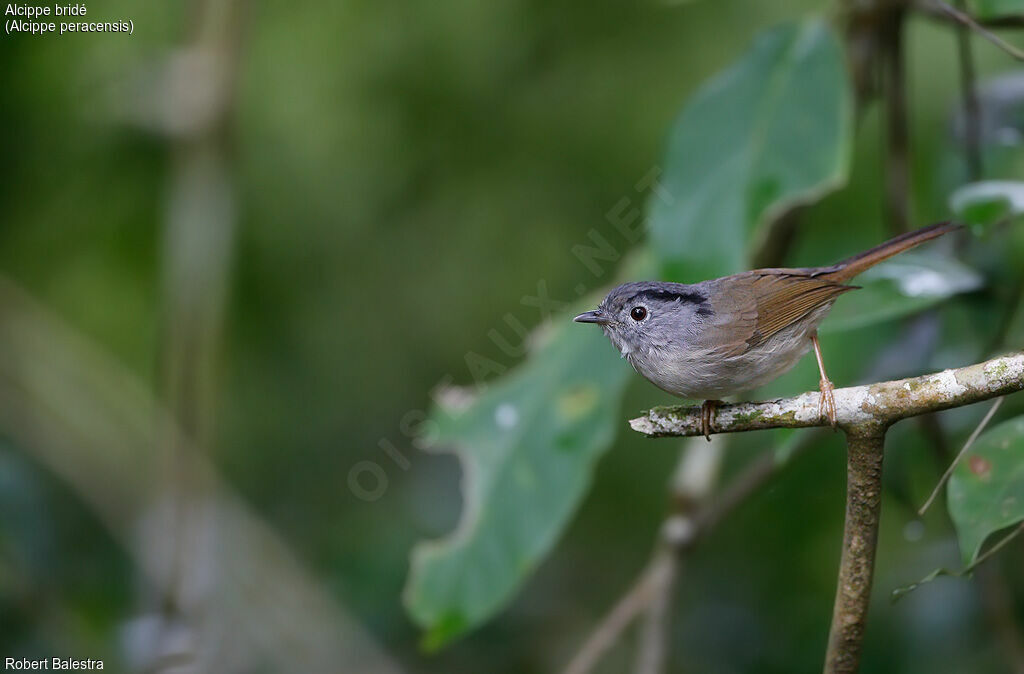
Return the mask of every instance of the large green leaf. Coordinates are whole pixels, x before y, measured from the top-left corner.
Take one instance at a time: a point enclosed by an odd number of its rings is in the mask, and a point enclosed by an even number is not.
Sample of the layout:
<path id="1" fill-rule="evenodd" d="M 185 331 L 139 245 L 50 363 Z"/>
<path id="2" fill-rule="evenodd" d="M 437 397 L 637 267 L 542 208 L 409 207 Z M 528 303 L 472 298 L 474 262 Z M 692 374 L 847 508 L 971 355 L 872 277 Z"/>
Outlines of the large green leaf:
<path id="1" fill-rule="evenodd" d="M 597 327 L 572 323 L 570 314 L 557 318 L 543 345 L 517 370 L 492 385 L 462 411 L 436 409 L 431 416 L 438 429 L 436 447 L 456 450 L 463 467 L 464 510 L 456 532 L 444 539 L 417 544 L 404 599 L 411 617 L 426 630 L 424 645 L 435 649 L 493 615 L 510 597 L 551 548 L 585 494 L 596 461 L 610 445 L 622 421 L 618 411 L 624 386 L 633 372 Z M 625 271 L 633 277 L 650 277 L 653 265 L 648 256 L 634 258 Z M 601 299 L 595 296 L 579 309 L 592 308 Z"/>
<path id="2" fill-rule="evenodd" d="M 759 225 L 796 203 L 809 202 L 846 181 L 851 141 L 851 96 L 841 45 L 828 25 L 821 20 L 805 20 L 760 33 L 750 50 L 735 64 L 698 89 L 678 117 L 670 137 L 661 188 L 653 192 L 650 201 L 650 231 L 655 252 L 660 256 L 666 278 L 683 281 L 696 281 L 747 268 L 747 243 Z"/>
<path id="3" fill-rule="evenodd" d="M 975 16 L 981 19 L 994 19 L 1008 17 L 1024 17 L 1024 0 L 972 0 L 971 7 Z"/>
<path id="4" fill-rule="evenodd" d="M 862 289 L 841 296 L 819 330 L 824 334 L 863 327 L 887 320 L 892 320 L 920 311 L 954 295 L 978 289 L 983 285 L 983 277 L 973 269 L 944 253 L 931 250 L 927 251 L 910 251 L 868 270 L 852 282 Z"/>
<path id="5" fill-rule="evenodd" d="M 947 489 L 949 511 L 956 528 L 961 551 L 965 563 L 970 564 L 977 558 L 983 543 L 993 533 L 1024 520 L 1024 415 L 1003 423 L 983 434 L 961 460 L 951 477 Z"/>

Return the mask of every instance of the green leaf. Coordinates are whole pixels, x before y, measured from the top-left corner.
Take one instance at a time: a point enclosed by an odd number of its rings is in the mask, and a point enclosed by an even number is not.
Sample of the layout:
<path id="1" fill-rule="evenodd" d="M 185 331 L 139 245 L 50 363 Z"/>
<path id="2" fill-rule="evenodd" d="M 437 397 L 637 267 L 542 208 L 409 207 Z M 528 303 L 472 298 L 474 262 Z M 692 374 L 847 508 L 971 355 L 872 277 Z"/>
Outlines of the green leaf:
<path id="1" fill-rule="evenodd" d="M 898 318 L 918 312 L 954 295 L 978 289 L 983 285 L 983 278 L 979 273 L 946 253 L 932 251 L 910 251 L 870 269 L 855 279 L 853 283 L 859 285 L 861 289 L 842 295 L 819 330 L 824 334 L 855 329 Z"/>
<path id="2" fill-rule="evenodd" d="M 442 540 L 419 543 L 413 551 L 411 571 L 404 597 L 408 613 L 425 630 L 424 647 L 435 650 L 490 617 L 503 606 L 552 547 L 587 490 L 596 461 L 610 445 L 623 421 L 618 413 L 622 391 L 633 372 L 597 327 L 572 323 L 570 314 L 556 320 L 545 342 L 521 367 L 492 385 L 461 412 L 435 410 L 431 419 L 438 424 L 436 446 L 454 449 L 462 461 L 464 505 L 457 531 Z M 649 256 L 627 265 L 630 276 L 649 277 L 653 266 Z M 592 308 L 600 298 L 594 298 L 582 308 Z"/>
<path id="3" fill-rule="evenodd" d="M 961 460 L 951 476 L 947 489 L 948 508 L 957 532 L 961 552 L 965 563 L 970 564 L 977 559 L 983 543 L 993 533 L 1024 520 L 1024 415 L 1003 423 L 984 433 Z"/>
<path id="4" fill-rule="evenodd" d="M 1024 16 L 1024 0 L 972 0 L 971 5 L 973 11 L 973 15 L 977 18 L 985 20 L 1015 16 L 1020 17 Z"/>
<path id="5" fill-rule="evenodd" d="M 762 32 L 738 62 L 702 86 L 684 107 L 671 131 L 661 188 L 654 191 L 649 202 L 649 223 L 654 251 L 659 255 L 665 277 L 681 281 L 696 281 L 747 268 L 747 243 L 760 225 L 795 204 L 810 202 L 846 182 L 851 140 L 851 95 L 841 44 L 825 21 L 805 20 Z"/>
<path id="6" fill-rule="evenodd" d="M 1024 214 L 1024 182 L 1013 181 L 990 180 L 972 183 L 958 188 L 950 197 L 950 209 L 967 223 L 975 225 L 991 225 L 1010 217 Z"/>

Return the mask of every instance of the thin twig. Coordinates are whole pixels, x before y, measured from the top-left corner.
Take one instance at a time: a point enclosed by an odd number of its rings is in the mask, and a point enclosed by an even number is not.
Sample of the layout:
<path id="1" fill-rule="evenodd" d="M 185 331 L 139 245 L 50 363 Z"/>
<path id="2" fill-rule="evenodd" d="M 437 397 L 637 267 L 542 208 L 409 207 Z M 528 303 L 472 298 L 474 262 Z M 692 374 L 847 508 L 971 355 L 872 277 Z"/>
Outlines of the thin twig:
<path id="1" fill-rule="evenodd" d="M 586 674 L 594 668 L 606 651 L 610 649 L 619 639 L 624 631 L 643 610 L 648 604 L 653 593 L 657 592 L 659 575 L 658 566 L 661 562 L 654 560 L 644 570 L 629 589 L 619 600 L 579 650 L 564 671 L 564 674 Z"/>
<path id="2" fill-rule="evenodd" d="M 894 602 L 914 591 L 922 585 L 931 582 L 941 576 L 946 576 L 959 578 L 968 576 L 977 570 L 1000 550 L 1011 542 L 1024 528 L 1024 523 L 992 546 L 984 553 L 980 555 L 970 564 L 959 570 L 952 570 L 944 568 L 936 569 L 918 582 L 894 590 L 891 597 Z M 996 580 L 991 585 L 998 586 L 1000 594 L 1004 595 L 1008 594 L 1005 581 L 997 574 L 996 576 L 989 576 L 990 580 Z"/>
<path id="3" fill-rule="evenodd" d="M 749 464 L 715 497 L 705 501 L 691 518 L 684 520 L 678 515 L 671 515 L 662 526 L 661 539 L 655 549 L 654 557 L 584 643 L 562 674 L 586 674 L 594 668 L 603 656 L 621 637 L 630 624 L 642 614 L 655 597 L 665 595 L 666 582 L 674 579 L 664 573 L 663 561 L 670 557 L 680 558 L 693 549 L 703 538 L 750 496 L 770 481 L 787 462 L 778 461 L 773 452 L 766 452 Z M 789 461 L 804 453 L 813 445 L 819 433 L 808 433 L 793 449 Z"/>
<path id="4" fill-rule="evenodd" d="M 646 608 L 636 657 L 635 674 L 661 674 L 665 668 L 668 652 L 668 638 L 671 621 L 671 607 L 676 582 L 681 572 L 682 555 L 677 553 L 682 547 L 690 544 L 695 532 L 694 517 L 705 504 L 717 483 L 727 438 L 721 437 L 709 443 L 694 438 L 686 442 L 670 484 L 671 514 L 663 521 L 654 560 L 660 573 L 657 580 L 659 587 Z"/>
<path id="5" fill-rule="evenodd" d="M 918 515 L 923 516 L 940 491 L 963 456 L 973 444 L 998 410 L 1005 398 L 999 396 L 994 403 L 968 438 L 963 447 L 951 463 L 939 480 L 929 497 L 919 510 Z"/>
<path id="6" fill-rule="evenodd" d="M 961 23 L 957 27 L 958 52 L 964 120 L 964 146 L 968 177 L 971 182 L 980 180 L 983 172 L 981 145 L 981 131 L 980 108 L 976 87 L 976 71 L 969 27 Z M 966 7 L 965 0 L 956 0 L 958 9 L 963 14 Z"/>
<path id="7" fill-rule="evenodd" d="M 905 76 L 905 61 L 903 57 L 905 8 L 897 4 L 886 14 L 880 31 L 883 48 L 884 66 L 886 132 L 886 196 L 885 209 L 888 225 L 895 235 L 909 230 L 910 215 L 909 133 L 907 115 L 907 98 Z"/>
<path id="8" fill-rule="evenodd" d="M 656 557 L 656 567 L 653 572 L 658 575 L 654 580 L 659 588 L 653 595 L 645 611 L 636 658 L 635 674 L 660 674 L 665 671 L 668 655 L 668 638 L 671 622 L 671 607 L 678 578 L 681 574 L 682 558 L 672 550 L 667 548 Z"/>
<path id="9" fill-rule="evenodd" d="M 923 0 L 914 4 L 920 11 L 934 18 L 951 21 L 970 28 L 1015 59 L 1024 61 L 1024 52 L 1001 38 L 988 29 L 972 16 L 953 7 L 941 0 Z M 1018 18 L 1018 22 L 1009 22 L 998 24 L 989 23 L 989 25 L 1001 27 L 1019 27 L 1024 25 L 1024 21 Z"/>

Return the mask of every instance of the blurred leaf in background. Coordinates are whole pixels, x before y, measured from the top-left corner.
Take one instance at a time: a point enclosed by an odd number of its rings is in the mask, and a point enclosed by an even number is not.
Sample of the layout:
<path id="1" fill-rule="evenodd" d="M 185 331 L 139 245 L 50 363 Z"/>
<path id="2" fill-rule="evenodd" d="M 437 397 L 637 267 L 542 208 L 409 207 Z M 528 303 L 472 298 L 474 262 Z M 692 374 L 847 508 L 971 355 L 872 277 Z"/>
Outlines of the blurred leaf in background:
<path id="1" fill-rule="evenodd" d="M 950 196 L 950 208 L 967 223 L 978 225 L 990 225 L 1017 216 L 1024 215 L 1024 182 L 1004 180 L 988 180 L 967 184 L 957 189 Z"/>
<path id="2" fill-rule="evenodd" d="M 971 0 L 970 5 L 973 10 L 974 15 L 982 19 L 989 20 L 1002 18 L 1019 17 L 1024 17 L 1024 2 L 1021 0 Z"/>
<path id="3" fill-rule="evenodd" d="M 978 272 L 948 254 L 931 248 L 923 251 L 909 251 L 864 272 L 853 282 L 861 288 L 840 299 L 822 324 L 820 332 L 826 334 L 855 329 L 900 318 L 921 311 L 955 295 L 976 290 L 983 286 L 984 279 Z"/>
<path id="4" fill-rule="evenodd" d="M 750 258 L 745 242 L 758 242 L 757 228 L 796 204 L 812 202 L 846 182 L 852 141 L 851 94 L 841 46 L 830 25 L 817 18 L 781 25 L 758 35 L 750 49 L 730 68 L 707 82 L 695 93 L 679 115 L 668 141 L 662 191 L 655 191 L 650 200 L 649 223 L 652 246 L 663 262 L 663 277 L 675 281 L 694 282 L 744 270 Z"/>
<path id="5" fill-rule="evenodd" d="M 588 487 L 595 460 L 609 447 L 618 429 L 617 411 L 629 367 L 615 361 L 601 332 L 595 330 L 582 334 L 569 324 L 556 327 L 550 343 L 515 373 L 494 385 L 466 410 L 457 413 L 438 410 L 433 416 L 440 426 L 438 443 L 455 447 L 462 459 L 464 500 L 462 519 L 455 534 L 447 541 L 419 544 L 414 553 L 406 601 L 413 619 L 428 630 L 424 645 L 435 649 L 486 619 L 504 602 L 549 551 Z"/>

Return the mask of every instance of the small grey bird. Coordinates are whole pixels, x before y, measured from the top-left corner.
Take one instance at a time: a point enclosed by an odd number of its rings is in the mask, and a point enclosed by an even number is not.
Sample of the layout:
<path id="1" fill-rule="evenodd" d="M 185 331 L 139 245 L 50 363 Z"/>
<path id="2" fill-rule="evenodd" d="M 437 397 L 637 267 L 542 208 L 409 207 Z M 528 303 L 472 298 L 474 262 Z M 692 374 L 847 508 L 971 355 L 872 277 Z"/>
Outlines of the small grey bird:
<path id="1" fill-rule="evenodd" d="M 637 372 L 663 390 L 683 398 L 702 399 L 702 431 L 709 439 L 715 410 L 723 397 L 755 389 L 786 373 L 813 345 L 821 377 L 819 411 L 834 427 L 837 421 L 832 381 L 826 375 L 816 330 L 840 294 L 858 288 L 844 283 L 865 270 L 901 252 L 960 227 L 950 223 L 940 223 L 903 234 L 876 247 L 831 266 L 811 268 L 775 268 L 755 270 L 690 285 L 655 281 L 627 283 L 612 290 L 597 309 L 574 317 L 575 322 L 596 323 Z"/>

